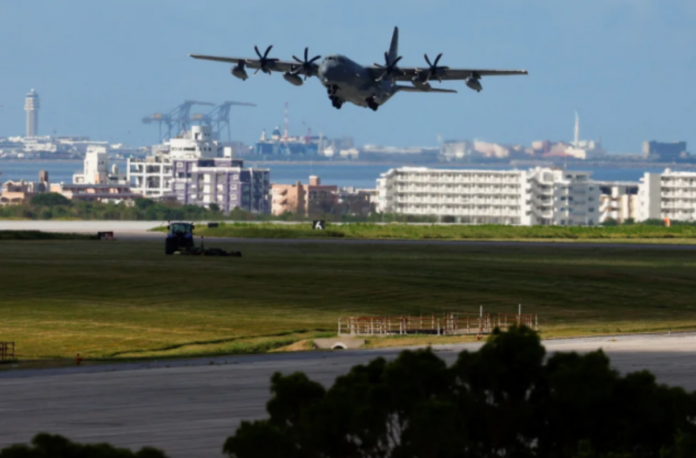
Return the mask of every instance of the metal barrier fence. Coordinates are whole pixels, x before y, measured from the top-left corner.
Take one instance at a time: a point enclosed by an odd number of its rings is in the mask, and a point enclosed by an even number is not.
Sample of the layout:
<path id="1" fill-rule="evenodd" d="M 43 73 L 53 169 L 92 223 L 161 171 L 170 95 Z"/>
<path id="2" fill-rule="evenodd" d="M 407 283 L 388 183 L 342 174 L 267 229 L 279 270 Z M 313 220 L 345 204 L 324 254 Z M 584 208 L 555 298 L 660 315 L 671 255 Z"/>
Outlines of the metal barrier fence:
<path id="1" fill-rule="evenodd" d="M 13 361 L 15 358 L 15 342 L 0 342 L 0 361 Z"/>
<path id="2" fill-rule="evenodd" d="M 448 335 L 466 335 L 489 334 L 497 327 L 505 329 L 513 324 L 523 325 L 538 331 L 538 315 L 511 315 L 501 314 L 492 316 L 488 313 L 473 314 L 447 313 L 443 315 L 399 316 L 375 316 L 338 318 L 338 335 L 396 335 L 419 334 Z"/>

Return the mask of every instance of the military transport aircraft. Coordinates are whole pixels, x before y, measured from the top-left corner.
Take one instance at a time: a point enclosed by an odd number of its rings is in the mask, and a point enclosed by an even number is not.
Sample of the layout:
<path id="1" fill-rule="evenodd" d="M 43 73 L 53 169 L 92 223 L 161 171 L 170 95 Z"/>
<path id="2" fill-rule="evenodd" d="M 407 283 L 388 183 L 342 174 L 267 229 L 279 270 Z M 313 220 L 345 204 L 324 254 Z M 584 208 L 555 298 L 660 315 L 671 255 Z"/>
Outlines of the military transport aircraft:
<path id="1" fill-rule="evenodd" d="M 293 85 L 300 86 L 308 77 L 317 76 L 325 87 L 334 107 L 338 109 L 346 102 L 376 110 L 398 92 L 423 92 L 456 93 L 456 90 L 435 88 L 430 85 L 432 80 L 464 80 L 468 87 L 478 92 L 482 90 L 480 80 L 483 76 L 504 75 L 526 75 L 528 71 L 522 70 L 453 69 L 438 65 L 443 54 L 438 55 L 432 62 L 426 53 L 425 57 L 427 65 L 422 68 L 414 67 L 397 67 L 402 57 L 398 55 L 399 29 L 395 27 L 389 51 L 384 54 L 385 61 L 384 65 L 363 66 L 342 55 L 330 55 L 320 63 L 316 63 L 322 56 L 316 56 L 309 60 L 309 49 L 305 48 L 303 60 L 293 55 L 294 61 L 284 61 L 268 56 L 273 46 L 269 46 L 263 54 L 254 46 L 258 59 L 209 56 L 193 54 L 193 58 L 237 64 L 231 70 L 232 75 L 243 80 L 249 78 L 245 68 L 255 69 L 254 76 L 260 71 L 270 75 L 274 71 L 283 72 L 283 77 Z M 409 82 L 413 85 L 400 85 L 395 82 Z"/>

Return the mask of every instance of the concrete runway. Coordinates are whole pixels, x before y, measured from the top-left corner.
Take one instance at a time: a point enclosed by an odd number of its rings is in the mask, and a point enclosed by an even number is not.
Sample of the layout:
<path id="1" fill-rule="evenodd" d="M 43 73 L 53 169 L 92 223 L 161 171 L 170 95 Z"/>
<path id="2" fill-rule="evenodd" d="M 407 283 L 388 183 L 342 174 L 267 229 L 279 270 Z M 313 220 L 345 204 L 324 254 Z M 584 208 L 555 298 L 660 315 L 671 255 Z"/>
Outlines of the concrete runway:
<path id="1" fill-rule="evenodd" d="M 399 350 L 368 350 L 364 351 L 295 353 L 131 364 L 0 372 L 0 446 L 29 441 L 34 434 L 41 431 L 63 434 L 77 441 L 88 442 L 104 441 L 131 448 L 152 445 L 163 449 L 173 458 L 204 458 L 221 456 L 221 448 L 225 438 L 232 434 L 242 419 L 264 418 L 269 392 L 269 378 L 275 372 L 305 371 L 313 379 L 329 385 L 353 365 L 366 362 L 378 356 L 394 357 Z M 611 356 L 613 365 L 624 373 L 648 368 L 664 383 L 696 389 L 696 334 L 651 335 L 545 341 L 548 351 L 590 351 L 601 347 Z M 437 353 L 450 363 L 462 349 L 476 350 L 482 344 L 436 346 Z"/>
<path id="2" fill-rule="evenodd" d="M 657 250 L 696 250 L 696 244 L 632 243 L 588 242 L 554 242 L 484 241 L 400 240 L 356 240 L 334 239 L 245 239 L 209 237 L 205 239 L 214 243 L 222 243 L 226 242 L 256 244 L 344 244 L 367 245 L 375 244 L 408 245 L 422 244 L 429 245 L 485 246 L 513 247 L 517 246 L 530 247 L 580 249 L 611 248 Z M 164 235 L 149 230 L 167 223 L 164 221 L 28 221 L 0 221 L 0 230 L 36 230 L 48 232 L 86 233 L 95 234 L 101 231 L 113 231 L 116 239 L 123 241 L 149 241 L 162 240 Z M 204 221 L 195 224 L 206 224 Z"/>

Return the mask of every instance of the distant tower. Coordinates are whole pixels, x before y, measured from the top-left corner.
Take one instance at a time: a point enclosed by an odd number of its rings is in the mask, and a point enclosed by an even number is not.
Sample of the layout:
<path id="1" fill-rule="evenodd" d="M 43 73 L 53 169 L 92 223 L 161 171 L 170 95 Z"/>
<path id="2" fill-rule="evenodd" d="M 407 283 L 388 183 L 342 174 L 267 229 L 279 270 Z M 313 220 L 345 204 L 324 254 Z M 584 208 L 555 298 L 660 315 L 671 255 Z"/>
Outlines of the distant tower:
<path id="1" fill-rule="evenodd" d="M 285 103 L 284 123 L 284 127 L 283 140 L 287 140 L 289 136 L 289 106 L 288 102 Z"/>
<path id="2" fill-rule="evenodd" d="M 39 95 L 32 89 L 30 93 L 28 93 L 25 101 L 26 121 L 26 137 L 36 137 L 38 134 L 39 121 L 38 116 L 40 106 Z"/>
<path id="3" fill-rule="evenodd" d="M 580 125 L 579 115 L 577 111 L 575 111 L 575 123 L 574 142 L 574 146 L 577 150 L 579 146 Z"/>

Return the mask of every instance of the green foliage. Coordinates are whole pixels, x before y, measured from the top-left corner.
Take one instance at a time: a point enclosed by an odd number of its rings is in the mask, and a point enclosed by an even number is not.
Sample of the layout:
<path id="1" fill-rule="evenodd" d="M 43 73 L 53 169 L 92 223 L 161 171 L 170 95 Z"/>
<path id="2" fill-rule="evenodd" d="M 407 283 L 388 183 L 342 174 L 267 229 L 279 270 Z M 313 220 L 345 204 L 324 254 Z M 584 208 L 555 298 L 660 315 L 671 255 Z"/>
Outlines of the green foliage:
<path id="1" fill-rule="evenodd" d="M 684 239 L 696 238 L 696 226 L 683 224 L 670 227 L 637 224 L 631 225 L 616 225 L 605 227 L 551 226 L 455 225 L 421 225 L 360 223 L 342 224 L 328 224 L 325 231 L 313 231 L 310 224 L 289 225 L 275 224 L 270 223 L 225 223 L 216 228 L 201 228 L 195 233 L 206 236 L 254 238 L 341 238 L 364 239 L 439 240 L 521 240 L 528 239 L 549 240 L 556 239 L 561 240 Z"/>
<path id="2" fill-rule="evenodd" d="M 61 194 L 57 193 L 42 193 L 36 195 L 32 197 L 31 201 L 31 205 L 37 207 L 44 206 L 48 207 L 61 206 L 68 206 L 72 203 L 70 200 Z"/>
<path id="3" fill-rule="evenodd" d="M 0 450 L 0 458 L 166 458 L 165 454 L 160 450 L 150 447 L 145 447 L 136 452 L 121 448 L 117 448 L 109 444 L 81 444 L 75 443 L 61 436 L 39 433 L 32 440 L 31 445 L 13 445 Z"/>
<path id="4" fill-rule="evenodd" d="M 209 210 L 216 213 L 219 213 L 221 210 L 220 206 L 216 203 L 210 203 L 208 206 Z"/>
<path id="5" fill-rule="evenodd" d="M 558 353 L 545 360 L 545 351 L 537 335 L 529 329 L 512 327 L 508 332 L 496 331 L 478 352 L 463 351 L 454 365 L 450 368 L 430 350 L 405 351 L 392 363 L 379 358 L 366 365 L 357 366 L 327 389 L 300 373 L 283 376 L 277 374 L 271 379 L 273 398 L 267 403 L 268 419 L 244 423 L 225 443 L 224 452 L 233 458 L 249 458 L 257 456 L 311 458 L 376 457 L 491 458 L 505 456 L 520 458 L 554 458 L 558 457 L 601 458 L 693 456 L 691 447 L 696 427 L 691 420 L 696 413 L 696 398 L 681 389 L 657 385 L 651 373 L 639 372 L 622 376 L 612 369 L 608 358 L 600 351 L 584 355 Z M 673 444 L 681 455 L 670 452 Z"/>
<path id="6" fill-rule="evenodd" d="M 143 210 L 145 210 L 151 207 L 156 205 L 155 201 L 151 199 L 144 198 L 140 198 L 135 200 L 135 205 L 138 209 Z"/>
<path id="7" fill-rule="evenodd" d="M 68 200 L 59 194 L 38 194 L 28 205 L 8 206 L 0 207 L 0 218 L 53 219 L 104 220 L 150 220 L 154 221 L 181 220 L 220 220 L 224 218 L 222 214 L 203 207 L 192 205 L 182 205 L 176 202 L 157 202 L 151 199 L 138 199 L 132 204 L 121 203 L 117 204 L 108 203 L 73 201 Z M 67 204 L 58 204 L 63 199 Z M 57 196 L 61 199 L 52 197 L 46 198 L 46 196 Z"/>

